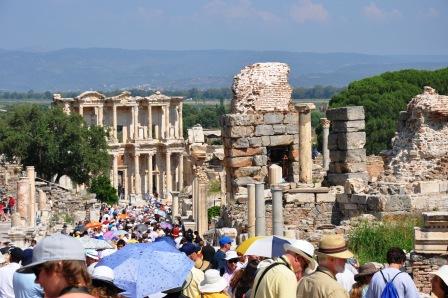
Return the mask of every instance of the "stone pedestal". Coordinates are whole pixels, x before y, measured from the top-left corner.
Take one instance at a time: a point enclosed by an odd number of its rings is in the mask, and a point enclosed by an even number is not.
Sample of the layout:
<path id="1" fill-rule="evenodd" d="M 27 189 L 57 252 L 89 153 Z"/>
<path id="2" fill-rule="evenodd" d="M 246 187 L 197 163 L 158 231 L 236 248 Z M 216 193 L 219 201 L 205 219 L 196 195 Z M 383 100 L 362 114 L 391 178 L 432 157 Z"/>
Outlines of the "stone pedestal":
<path id="1" fill-rule="evenodd" d="M 273 186 L 272 188 L 271 186 L 272 198 L 272 219 L 273 235 L 278 236 L 283 236 L 284 227 L 283 212 L 283 201 L 282 188 L 278 186 Z"/>
<path id="2" fill-rule="evenodd" d="M 256 236 L 262 236 L 266 235 L 266 225 L 265 212 L 266 214 L 265 207 L 264 185 L 265 184 L 260 182 L 255 184 L 255 212 L 256 220 L 255 224 L 256 224 L 255 232 Z"/>
<path id="3" fill-rule="evenodd" d="M 248 196 L 247 208 L 248 212 L 248 231 L 249 237 L 251 237 L 255 236 L 255 222 L 256 224 L 255 210 L 256 206 L 255 201 L 255 184 L 247 184 Z"/>
<path id="4" fill-rule="evenodd" d="M 322 146 L 323 166 L 324 170 L 327 171 L 329 167 L 330 160 L 330 156 L 328 146 L 328 139 L 329 135 L 330 121 L 326 118 L 321 118 L 320 120 L 320 124 L 321 124 L 323 129 L 322 136 L 323 140 L 322 141 Z"/>
<path id="5" fill-rule="evenodd" d="M 299 113 L 299 162 L 300 166 L 299 181 L 303 183 L 312 184 L 312 163 L 313 165 L 312 156 L 312 137 L 311 133 L 312 129 L 311 124 L 311 110 L 315 109 L 315 105 L 311 103 L 304 104 L 297 104 L 296 108 Z"/>
<path id="6" fill-rule="evenodd" d="M 280 184 L 282 180 L 282 168 L 279 166 L 275 164 L 272 164 L 269 168 L 269 184 L 272 186 Z"/>

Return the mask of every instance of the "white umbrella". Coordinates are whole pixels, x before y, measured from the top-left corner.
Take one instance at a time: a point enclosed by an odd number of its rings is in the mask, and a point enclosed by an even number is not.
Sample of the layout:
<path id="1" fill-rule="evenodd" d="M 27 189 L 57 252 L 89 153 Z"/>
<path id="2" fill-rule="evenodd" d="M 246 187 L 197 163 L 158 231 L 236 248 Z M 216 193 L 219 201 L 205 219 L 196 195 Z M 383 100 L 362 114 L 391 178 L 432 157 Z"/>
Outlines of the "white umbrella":
<path id="1" fill-rule="evenodd" d="M 78 238 L 81 242 L 84 248 L 87 249 L 93 249 L 97 250 L 106 249 L 110 249 L 114 247 L 111 244 L 104 240 L 92 238 L 87 236 L 83 236 L 85 237 Z"/>

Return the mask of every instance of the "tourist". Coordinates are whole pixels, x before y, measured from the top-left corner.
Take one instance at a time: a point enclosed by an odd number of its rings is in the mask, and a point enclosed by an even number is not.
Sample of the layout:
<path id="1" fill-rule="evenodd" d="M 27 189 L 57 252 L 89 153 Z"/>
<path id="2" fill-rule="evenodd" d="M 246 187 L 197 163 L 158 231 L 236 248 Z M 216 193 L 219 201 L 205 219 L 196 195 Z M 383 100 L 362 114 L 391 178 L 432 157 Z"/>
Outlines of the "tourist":
<path id="1" fill-rule="evenodd" d="M 316 262 L 313 258 L 314 252 L 314 248 L 312 244 L 304 240 L 295 240 L 290 244 L 288 243 L 284 245 L 285 254 L 281 257 L 276 259 L 269 265 L 259 270 L 255 278 L 254 284 L 249 297 L 256 298 L 286 298 L 295 297 L 296 293 L 298 277 L 300 279 L 305 274 L 305 270 L 314 271 L 317 266 Z"/>
<path id="2" fill-rule="evenodd" d="M 99 260 L 99 252 L 93 249 L 86 249 L 85 252 L 87 269 L 90 275 L 92 273 L 94 269 Z"/>
<path id="3" fill-rule="evenodd" d="M 257 272 L 257 267 L 260 261 L 256 260 L 251 260 L 247 265 L 236 272 L 233 277 L 230 283 L 230 288 L 232 289 L 232 293 L 233 297 L 237 298 L 241 298 L 250 297 L 250 292 L 249 292 L 253 285 L 254 280 Z"/>
<path id="4" fill-rule="evenodd" d="M 437 271 L 430 273 L 434 275 L 433 276 L 431 280 L 432 289 L 431 292 L 432 296 L 434 296 L 438 298 L 444 298 L 448 297 L 448 265 L 443 265 Z"/>
<path id="5" fill-rule="evenodd" d="M 35 283 L 36 276 L 33 273 L 29 274 L 14 272 L 13 279 L 13 286 L 15 298 L 40 298 L 44 296 L 43 290 L 39 285 Z M 28 266 L 32 261 L 33 249 L 29 248 L 23 251 L 23 256 L 21 262 L 22 266 Z"/>
<path id="6" fill-rule="evenodd" d="M 194 266 L 193 266 L 191 270 L 191 280 L 188 285 L 183 291 L 183 294 L 188 297 L 195 297 L 200 294 L 199 289 L 199 285 L 204 279 L 204 272 Z M 184 252 L 192 261 L 196 263 L 199 258 L 200 247 L 192 243 L 185 243 L 180 249 L 180 251 Z"/>
<path id="7" fill-rule="evenodd" d="M 119 239 L 116 244 L 117 251 L 118 250 L 119 250 L 123 248 L 126 244 L 126 243 L 123 239 Z"/>
<path id="8" fill-rule="evenodd" d="M 8 250 L 9 258 L 10 263 L 0 268 L 0 297 L 5 298 L 14 298 L 15 296 L 13 286 L 13 276 L 15 271 L 21 267 L 20 263 L 23 257 L 23 250 L 17 247 L 13 247 Z"/>
<path id="9" fill-rule="evenodd" d="M 231 298 L 225 290 L 227 287 L 227 283 L 225 279 L 221 276 L 219 271 L 214 269 L 210 269 L 205 272 L 204 280 L 200 283 L 199 288 L 201 294 L 194 298 Z"/>
<path id="10" fill-rule="evenodd" d="M 18 269 L 18 272 L 29 273 L 34 273 L 36 276 L 36 282 L 41 285 L 45 293 L 45 297 L 50 298 L 60 297 L 63 298 L 94 298 L 89 293 L 88 288 L 90 285 L 90 278 L 87 272 L 84 250 L 80 241 L 74 238 L 59 233 L 46 237 L 38 242 L 33 251 L 32 263 L 28 265 Z"/>
<path id="11" fill-rule="evenodd" d="M 123 290 L 114 284 L 114 271 L 110 268 L 106 266 L 98 266 L 94 268 L 94 269 L 91 275 L 92 282 L 92 286 L 90 290 L 91 295 L 98 298 L 117 298 L 119 293 L 123 292 Z"/>
<path id="12" fill-rule="evenodd" d="M 203 263 L 200 268 L 204 272 L 209 269 L 212 269 L 214 258 L 214 256 L 216 252 L 214 248 L 209 244 L 201 247 L 201 252 Z"/>
<path id="13" fill-rule="evenodd" d="M 375 265 L 375 263 L 371 262 L 370 263 L 366 263 L 359 268 L 359 273 L 354 276 L 355 283 L 354 283 L 350 292 L 350 298 L 365 298 L 366 296 L 369 284 L 374 274 L 379 270 L 379 266 Z"/>
<path id="14" fill-rule="evenodd" d="M 336 275 L 336 279 L 341 286 L 348 292 L 350 292 L 355 281 L 354 277 L 358 272 L 357 267 L 359 267 L 358 263 L 357 263 L 356 259 L 352 258 L 346 260 L 346 262 L 344 266 L 344 271 L 341 273 L 337 273 Z"/>
<path id="15" fill-rule="evenodd" d="M 405 272 L 401 271 L 404 265 L 406 258 L 404 251 L 401 248 L 393 247 L 388 250 L 386 258 L 389 265 L 387 268 L 381 270 L 373 275 L 372 279 L 369 286 L 366 297 L 371 298 L 381 297 L 387 283 L 391 281 L 397 292 L 399 297 L 414 298 L 419 297 L 419 294 L 411 277 Z"/>
<path id="16" fill-rule="evenodd" d="M 226 259 L 225 271 L 223 275 L 224 278 L 227 282 L 229 284 L 235 272 L 238 270 L 237 266 L 238 260 L 239 262 L 239 257 L 236 251 L 230 250 L 226 252 L 226 254 L 225 261 Z M 231 292 L 231 289 L 229 289 L 229 292 Z"/>
<path id="17" fill-rule="evenodd" d="M 232 242 L 231 238 L 227 236 L 222 236 L 219 240 L 220 249 L 215 253 L 213 263 L 213 268 L 218 270 L 220 272 L 221 276 L 224 274 L 226 266 L 226 262 L 225 258 L 226 256 L 226 252 L 230 250 Z"/>
<path id="18" fill-rule="evenodd" d="M 347 259 L 353 257 L 353 254 L 347 249 L 345 240 L 342 235 L 327 235 L 322 237 L 319 243 L 319 247 L 317 252 L 318 262 L 319 266 L 315 272 L 308 276 L 303 277 L 299 282 L 297 289 L 297 297 L 304 298 L 324 298 L 328 297 L 337 298 L 344 298 L 349 297 L 348 293 L 336 280 L 335 276 L 336 274 L 344 271 L 344 267 Z"/>

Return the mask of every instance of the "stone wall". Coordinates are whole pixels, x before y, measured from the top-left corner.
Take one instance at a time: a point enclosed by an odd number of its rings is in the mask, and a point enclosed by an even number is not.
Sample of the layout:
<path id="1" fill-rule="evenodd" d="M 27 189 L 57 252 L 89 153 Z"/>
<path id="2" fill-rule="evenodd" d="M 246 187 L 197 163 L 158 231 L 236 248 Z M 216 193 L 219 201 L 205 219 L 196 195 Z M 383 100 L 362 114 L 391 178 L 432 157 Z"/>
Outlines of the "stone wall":
<path id="1" fill-rule="evenodd" d="M 327 110 L 327 117 L 331 123 L 328 141 L 328 147 L 330 151 L 330 161 L 329 169 L 327 174 L 326 181 L 329 185 L 343 185 L 347 179 L 357 178 L 367 181 L 368 179 L 366 163 L 366 151 L 364 148 L 366 141 L 364 108 L 360 106 L 355 107 L 348 107 L 332 109 Z"/>
<path id="2" fill-rule="evenodd" d="M 446 137 L 448 133 L 448 96 L 438 95 L 436 91 L 430 87 L 425 87 L 423 94 L 418 95 L 411 100 L 407 106 L 407 110 L 401 113 L 399 118 L 397 134 L 392 143 L 393 147 L 387 154 L 389 161 L 386 168 L 387 180 L 408 182 L 441 179 L 445 179 L 448 174 L 448 138 Z"/>
<path id="3" fill-rule="evenodd" d="M 233 99 L 231 102 L 231 113 L 249 113 L 259 111 L 285 111 L 292 110 L 290 98 L 291 98 L 292 89 L 288 83 L 289 65 L 282 63 L 257 63 L 245 67 L 235 76 L 232 88 L 234 93 Z"/>
<path id="4" fill-rule="evenodd" d="M 298 152 L 298 116 L 296 112 L 268 112 L 256 114 L 228 114 L 222 117 L 223 140 L 225 151 L 225 159 L 224 163 L 227 171 L 227 190 L 231 198 L 235 200 L 248 193 L 245 188 L 247 184 L 257 182 L 265 182 L 268 175 L 268 147 L 281 146 L 288 146 L 289 152 L 289 165 L 290 181 L 297 181 L 299 173 Z"/>

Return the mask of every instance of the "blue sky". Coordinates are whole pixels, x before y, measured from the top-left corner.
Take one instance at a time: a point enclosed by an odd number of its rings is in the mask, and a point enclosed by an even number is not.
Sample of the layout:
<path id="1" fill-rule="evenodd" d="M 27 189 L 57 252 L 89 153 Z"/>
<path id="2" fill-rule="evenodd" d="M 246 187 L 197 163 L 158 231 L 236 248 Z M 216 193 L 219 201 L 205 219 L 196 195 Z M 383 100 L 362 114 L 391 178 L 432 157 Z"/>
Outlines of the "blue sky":
<path id="1" fill-rule="evenodd" d="M 380 1 L 348 0 L 209 0 L 4 0 L 0 0 L 0 48 L 11 49 L 51 50 L 72 47 L 80 48 L 99 47 L 176 50 L 203 49 L 273 50 L 321 52 L 353 52 L 375 54 L 448 54 L 448 0 L 384 0 Z"/>

